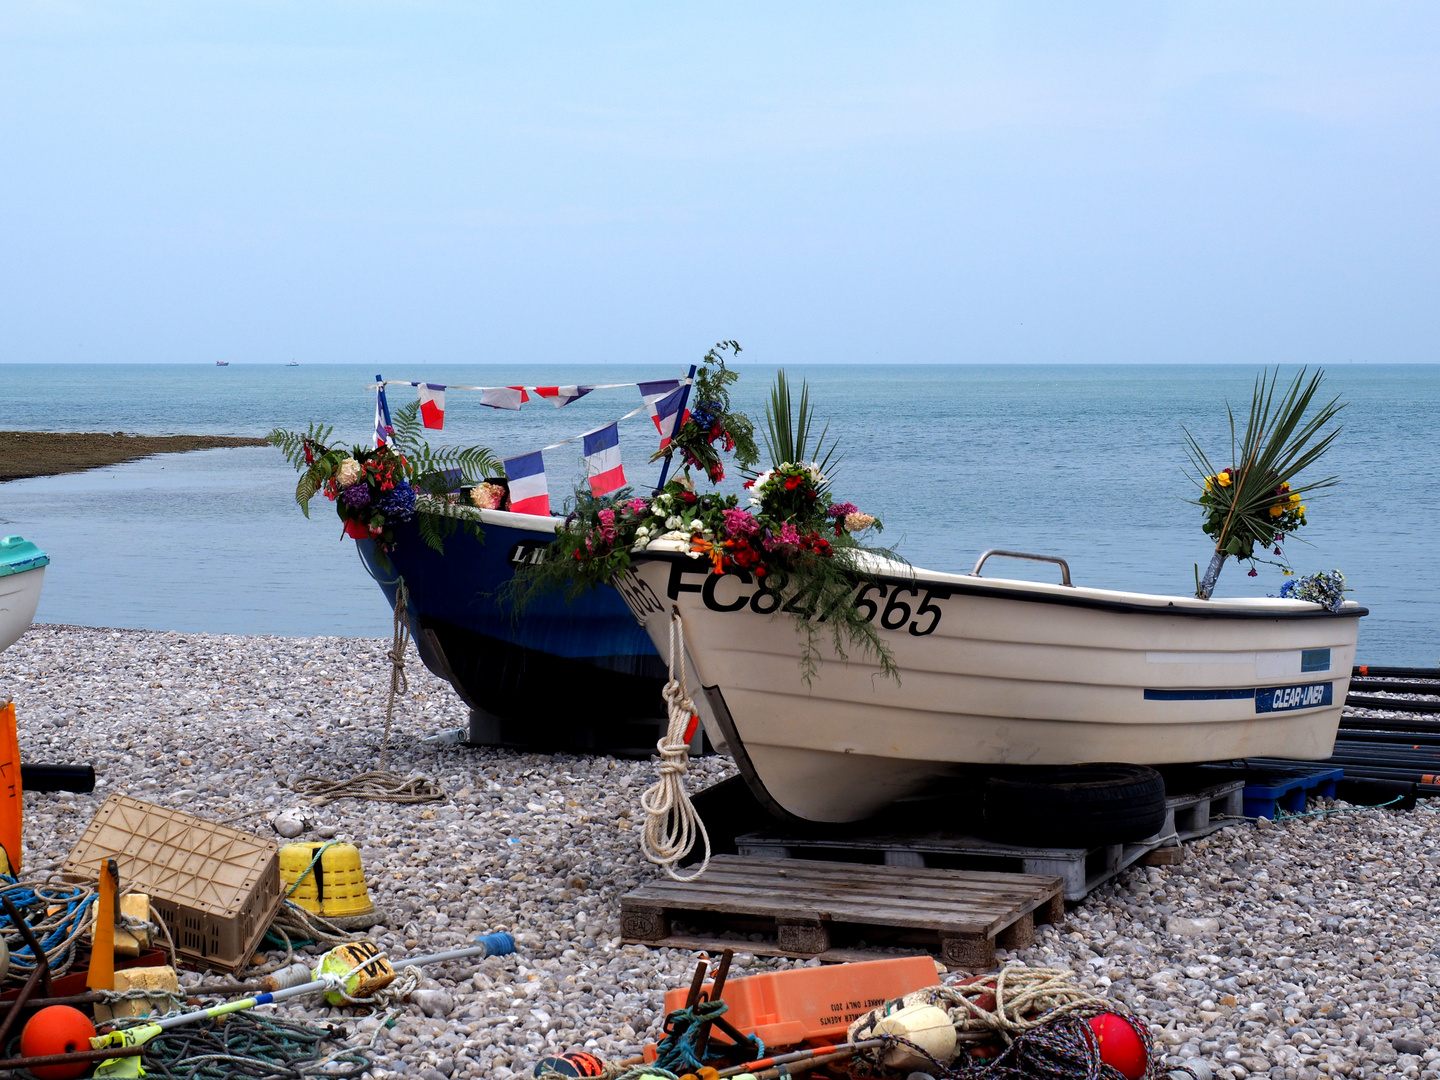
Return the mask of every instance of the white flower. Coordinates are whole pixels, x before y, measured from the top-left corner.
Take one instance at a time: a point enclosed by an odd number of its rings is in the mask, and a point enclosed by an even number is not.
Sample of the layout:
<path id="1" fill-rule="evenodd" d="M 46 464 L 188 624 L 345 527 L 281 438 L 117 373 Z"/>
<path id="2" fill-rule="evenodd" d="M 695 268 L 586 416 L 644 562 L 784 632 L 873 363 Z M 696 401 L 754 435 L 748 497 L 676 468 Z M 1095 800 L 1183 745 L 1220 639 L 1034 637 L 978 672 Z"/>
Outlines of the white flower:
<path id="1" fill-rule="evenodd" d="M 750 489 L 751 493 L 749 500 L 751 505 L 758 508 L 763 504 L 763 490 L 772 477 L 774 469 L 761 472 L 755 479 Z"/>
<path id="2" fill-rule="evenodd" d="M 346 457 L 341 463 L 336 475 L 337 484 L 343 488 L 352 486 L 360 481 L 363 476 L 363 470 L 359 462 L 352 457 Z"/>
<path id="3" fill-rule="evenodd" d="M 679 516 L 673 515 L 666 519 L 665 524 L 665 528 L 672 530 L 681 529 L 683 526 L 683 521 Z"/>
<path id="4" fill-rule="evenodd" d="M 687 467 L 675 480 L 683 489 L 691 494 L 695 494 L 695 485 Z"/>
<path id="5" fill-rule="evenodd" d="M 704 526 L 702 522 L 698 520 L 691 521 L 690 530 L 693 533 L 700 533 L 704 530 Z"/>
<path id="6" fill-rule="evenodd" d="M 804 468 L 808 471 L 814 483 L 818 486 L 824 483 L 825 478 L 818 465 L 814 463 L 802 463 Z"/>
<path id="7" fill-rule="evenodd" d="M 636 529 L 636 534 L 637 539 L 646 539 L 651 535 L 649 527 L 643 525 Z"/>

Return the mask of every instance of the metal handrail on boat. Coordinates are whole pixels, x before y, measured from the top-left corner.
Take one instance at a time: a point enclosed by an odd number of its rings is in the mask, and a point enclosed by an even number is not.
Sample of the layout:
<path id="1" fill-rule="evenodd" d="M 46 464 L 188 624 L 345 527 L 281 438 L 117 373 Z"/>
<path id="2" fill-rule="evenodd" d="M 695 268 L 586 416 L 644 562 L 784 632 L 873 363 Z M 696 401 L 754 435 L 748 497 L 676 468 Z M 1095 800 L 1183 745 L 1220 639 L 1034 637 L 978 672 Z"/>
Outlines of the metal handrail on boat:
<path id="1" fill-rule="evenodd" d="M 990 549 L 982 553 L 969 576 L 981 576 L 980 571 L 987 560 L 993 556 L 997 556 L 1054 563 L 1060 565 L 1062 576 L 1062 585 L 1069 587 L 1074 587 L 1070 577 L 1070 572 L 1067 561 L 1062 558 L 1058 557 L 1011 551 L 999 549 Z"/>

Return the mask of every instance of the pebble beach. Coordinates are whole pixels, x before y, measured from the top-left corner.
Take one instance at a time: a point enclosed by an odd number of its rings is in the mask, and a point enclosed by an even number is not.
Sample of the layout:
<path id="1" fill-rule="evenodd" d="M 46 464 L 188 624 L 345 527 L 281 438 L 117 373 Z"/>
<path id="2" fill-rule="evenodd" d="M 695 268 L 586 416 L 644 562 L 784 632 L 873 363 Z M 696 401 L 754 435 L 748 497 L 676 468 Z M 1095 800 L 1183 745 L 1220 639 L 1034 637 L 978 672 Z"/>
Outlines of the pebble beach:
<path id="1" fill-rule="evenodd" d="M 93 795 L 26 793 L 26 880 L 58 866 L 107 795 L 118 791 L 268 836 L 276 813 L 301 807 L 306 839 L 338 838 L 360 847 L 372 897 L 387 919 L 368 933 L 396 958 L 457 947 L 484 931 L 509 930 L 518 937 L 517 955 L 428 969 L 423 991 L 387 1032 L 374 1017 L 347 1021 L 352 1044 L 375 1043 L 373 1077 L 527 1077 L 543 1054 L 585 1047 L 613 1062 L 659 1036 L 665 991 L 688 983 L 697 954 L 624 945 L 619 936 L 619 897 L 659 872 L 639 854 L 640 794 L 655 778 L 654 762 L 423 744 L 423 737 L 465 724 L 466 707 L 410 653 L 408 693 L 397 701 L 386 767 L 427 776 L 445 787 L 447 801 L 413 806 L 345 799 L 316 808 L 289 787 L 302 774 L 342 778 L 377 765 L 389 682 L 388 642 L 376 639 L 247 637 L 41 625 L 0 656 L 0 698 L 17 702 L 22 759 L 37 763 L 93 763 L 99 777 Z M 1183 865 L 1131 869 L 1069 910 L 1063 924 L 1038 927 L 1033 947 L 1001 955 L 1002 962 L 1070 969 L 1080 984 L 1128 1004 L 1150 1024 L 1171 1063 L 1204 1060 L 1218 1076 L 1312 1080 L 1320 1076 L 1440 1076 L 1435 988 L 1440 986 L 1440 897 L 1435 893 L 1437 809 L 1430 801 L 1402 814 L 1312 799 L 1311 816 L 1258 825 L 1242 822 L 1191 845 Z M 691 762 L 691 792 L 731 774 L 730 762 L 717 757 Z M 739 954 L 736 975 L 800 963 Z M 342 1018 L 342 1011 L 290 1005 L 292 1015 Z M 255 959 L 274 967 L 285 954 L 270 952 Z"/>

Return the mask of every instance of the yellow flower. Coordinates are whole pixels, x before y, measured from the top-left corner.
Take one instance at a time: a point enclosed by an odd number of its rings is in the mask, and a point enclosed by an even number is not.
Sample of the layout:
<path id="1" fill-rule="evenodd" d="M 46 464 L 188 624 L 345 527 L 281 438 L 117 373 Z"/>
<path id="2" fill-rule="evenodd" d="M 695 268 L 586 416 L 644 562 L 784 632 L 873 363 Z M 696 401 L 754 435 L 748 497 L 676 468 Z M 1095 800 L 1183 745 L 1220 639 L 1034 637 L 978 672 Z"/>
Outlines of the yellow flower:
<path id="1" fill-rule="evenodd" d="M 1284 512 L 1284 507 L 1279 504 L 1270 507 L 1269 512 L 1271 517 L 1280 517 Z"/>
<path id="2" fill-rule="evenodd" d="M 1289 500 L 1292 504 L 1300 502 L 1301 498 L 1300 494 L 1296 493 L 1289 496 Z"/>
<path id="3" fill-rule="evenodd" d="M 1296 508 L 1296 512 L 1301 515 L 1304 515 L 1306 509 L 1305 505 L 1301 504 Z"/>
<path id="4" fill-rule="evenodd" d="M 1284 570 L 1284 576 L 1289 577 L 1294 575 L 1294 570 Z"/>
<path id="5" fill-rule="evenodd" d="M 1231 485 L 1232 478 L 1229 472 L 1222 472 L 1216 475 L 1216 480 L 1221 487 L 1227 487 Z"/>

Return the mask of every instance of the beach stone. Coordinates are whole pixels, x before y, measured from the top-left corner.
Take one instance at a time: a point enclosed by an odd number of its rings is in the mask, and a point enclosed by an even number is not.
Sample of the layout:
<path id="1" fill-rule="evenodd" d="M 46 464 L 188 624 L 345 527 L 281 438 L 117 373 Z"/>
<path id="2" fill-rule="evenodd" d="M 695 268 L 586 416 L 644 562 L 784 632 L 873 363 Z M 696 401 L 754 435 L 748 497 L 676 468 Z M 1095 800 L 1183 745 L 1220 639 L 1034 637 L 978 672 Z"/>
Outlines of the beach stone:
<path id="1" fill-rule="evenodd" d="M 447 1016 L 454 1011 L 455 1003 L 453 996 L 444 990 L 432 989 L 422 989 L 414 991 L 411 995 L 411 999 L 427 1017 L 442 1017 Z"/>
<path id="2" fill-rule="evenodd" d="M 306 823 L 303 811 L 296 809 L 284 811 L 277 815 L 272 823 L 273 828 L 280 835 L 288 839 L 292 839 L 299 836 L 305 831 Z"/>
<path id="3" fill-rule="evenodd" d="M 1390 1040 L 1391 1045 L 1398 1055 L 1423 1055 L 1429 1047 L 1428 1043 L 1420 1039 L 1408 1036 L 1394 1036 Z"/>
<path id="4" fill-rule="evenodd" d="M 1173 917 L 1166 921 L 1166 931 L 1173 935 L 1183 937 L 1195 937 L 1219 932 L 1220 926 L 1218 919 L 1208 917 L 1196 919 Z M 1203 977 L 1203 972 L 1189 977 L 1198 978 Z"/>

